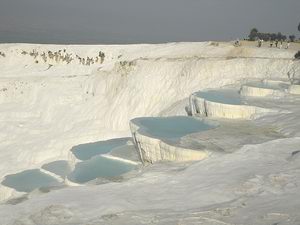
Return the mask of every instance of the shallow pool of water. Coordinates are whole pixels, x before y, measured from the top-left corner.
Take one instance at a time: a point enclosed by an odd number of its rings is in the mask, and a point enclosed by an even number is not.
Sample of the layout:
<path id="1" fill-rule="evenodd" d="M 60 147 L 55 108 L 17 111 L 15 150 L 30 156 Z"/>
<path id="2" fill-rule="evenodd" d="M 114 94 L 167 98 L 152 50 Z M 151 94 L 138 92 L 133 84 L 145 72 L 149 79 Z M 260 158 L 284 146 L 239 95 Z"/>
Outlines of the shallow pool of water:
<path id="1" fill-rule="evenodd" d="M 68 179 L 76 183 L 85 183 L 100 177 L 107 178 L 112 177 L 119 176 L 134 169 L 136 166 L 132 164 L 126 163 L 119 161 L 106 158 L 102 156 L 96 156 L 91 159 L 86 161 L 84 161 L 77 164 L 76 163 L 75 169 L 70 175 L 69 173 Z"/>
<path id="2" fill-rule="evenodd" d="M 225 104 L 238 105 L 244 104 L 243 103 L 242 98 L 237 90 L 233 90 L 225 89 L 224 90 L 220 89 L 221 90 L 213 90 L 196 92 L 195 94 L 196 96 L 212 102 L 216 102 Z"/>
<path id="3" fill-rule="evenodd" d="M 182 116 L 176 116 L 174 117 L 148 117 L 133 119 L 132 122 L 138 124 L 142 133 L 145 133 L 157 138 L 177 139 L 187 135 L 193 133 L 199 132 L 215 128 L 215 126 L 204 121 L 192 117 Z"/>
<path id="4" fill-rule="evenodd" d="M 74 147 L 71 150 L 75 157 L 81 160 L 88 160 L 97 155 L 99 155 L 104 154 L 109 152 L 113 149 L 119 147 L 123 145 L 126 145 L 127 142 L 131 140 L 131 138 L 121 138 L 117 139 L 113 139 L 105 141 L 98 141 L 100 142 L 82 144 Z"/>
<path id="5" fill-rule="evenodd" d="M 112 156 L 120 158 L 127 160 L 130 160 L 136 162 L 140 162 L 140 159 L 135 146 L 133 145 L 125 145 L 127 146 L 123 146 L 113 149 L 109 154 Z"/>
<path id="6" fill-rule="evenodd" d="M 42 166 L 42 169 L 46 170 L 55 174 L 62 177 L 63 178 L 67 176 L 71 171 L 71 168 L 68 162 L 64 160 L 59 160 L 61 161 L 56 161 L 46 164 Z"/>
<path id="7" fill-rule="evenodd" d="M 250 82 L 245 85 L 247 86 L 261 88 L 265 89 L 282 90 L 286 89 L 290 86 L 288 84 L 284 83 L 277 82 L 263 81 L 259 81 L 257 82 Z"/>
<path id="8" fill-rule="evenodd" d="M 47 187 L 59 185 L 59 182 L 54 178 L 44 173 L 43 173 L 38 169 L 35 169 L 31 170 L 27 170 L 19 173 L 6 176 L 4 180 L 3 180 L 1 184 L 8 187 L 12 188 L 20 192 L 30 192 L 38 188 L 45 187 Z"/>

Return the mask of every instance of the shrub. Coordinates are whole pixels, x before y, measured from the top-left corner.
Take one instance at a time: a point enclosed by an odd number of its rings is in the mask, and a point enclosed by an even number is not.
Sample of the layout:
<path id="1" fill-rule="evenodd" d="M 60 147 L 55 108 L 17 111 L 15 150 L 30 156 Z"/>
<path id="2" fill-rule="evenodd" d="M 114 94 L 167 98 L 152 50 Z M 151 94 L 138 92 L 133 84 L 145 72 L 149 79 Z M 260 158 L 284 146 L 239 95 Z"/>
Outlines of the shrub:
<path id="1" fill-rule="evenodd" d="M 294 35 L 290 35 L 289 38 L 291 42 L 294 42 L 296 38 L 296 36 Z"/>

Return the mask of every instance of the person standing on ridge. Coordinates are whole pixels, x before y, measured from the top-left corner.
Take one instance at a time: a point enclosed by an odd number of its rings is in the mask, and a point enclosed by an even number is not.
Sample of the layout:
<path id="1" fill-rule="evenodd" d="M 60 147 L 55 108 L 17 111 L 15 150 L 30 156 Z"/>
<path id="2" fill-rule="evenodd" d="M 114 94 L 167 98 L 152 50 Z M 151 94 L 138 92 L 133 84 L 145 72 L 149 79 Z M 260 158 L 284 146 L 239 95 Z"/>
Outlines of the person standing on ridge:
<path id="1" fill-rule="evenodd" d="M 288 49 L 290 45 L 290 41 L 288 41 L 286 47 L 286 49 Z"/>
<path id="2" fill-rule="evenodd" d="M 258 41 L 257 39 L 258 43 L 258 47 L 261 47 L 261 41 L 258 37 Z"/>

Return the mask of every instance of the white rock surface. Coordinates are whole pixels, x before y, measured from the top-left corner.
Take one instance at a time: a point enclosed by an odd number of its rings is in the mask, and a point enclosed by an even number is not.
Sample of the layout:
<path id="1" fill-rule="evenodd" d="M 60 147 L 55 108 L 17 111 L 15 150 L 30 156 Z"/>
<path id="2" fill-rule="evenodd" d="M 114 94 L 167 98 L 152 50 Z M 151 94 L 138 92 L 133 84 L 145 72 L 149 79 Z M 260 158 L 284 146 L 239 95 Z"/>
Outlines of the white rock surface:
<path id="1" fill-rule="evenodd" d="M 291 85 L 289 89 L 289 93 L 291 94 L 295 94 L 300 95 L 300 85 Z"/>
<path id="2" fill-rule="evenodd" d="M 15 44 L 5 44 L 0 46 L 1 51 L 6 53 L 6 58 L 0 57 L 0 100 L 1 141 L 0 148 L 0 177 L 27 169 L 38 167 L 45 163 L 61 159 L 68 159 L 69 151 L 74 145 L 117 137 L 130 135 L 128 120 L 140 116 L 155 116 L 166 110 L 177 102 L 187 98 L 193 92 L 206 88 L 215 88 L 228 84 L 232 84 L 248 77 L 264 78 L 268 77 L 285 79 L 289 66 L 294 63 L 291 59 L 295 51 L 277 51 L 269 49 L 260 49 L 248 47 L 238 49 L 226 43 L 214 46 L 209 43 L 172 43 L 159 45 L 99 46 L 66 46 Z M 33 58 L 21 54 L 22 50 L 31 51 L 35 49 L 41 52 L 54 51 L 66 48 L 68 52 L 85 56 L 96 56 L 100 50 L 106 55 L 103 65 L 84 66 L 74 63 L 70 65 L 60 64 L 54 65 L 48 69 L 49 65 L 41 63 L 35 64 Z M 122 68 L 120 61 L 133 62 L 128 71 L 128 65 Z"/>
<path id="3" fill-rule="evenodd" d="M 292 59 L 295 54 L 294 50 L 246 47 L 236 48 L 227 43 L 220 43 L 218 47 L 207 41 L 207 43 L 174 43 L 157 45 L 103 46 L 68 46 L 13 44 L 0 44 L 0 51 L 5 52 L 6 56 L 0 58 L 0 182 L 5 175 L 19 172 L 27 169 L 38 168 L 46 162 L 68 159 L 70 147 L 83 143 L 130 135 L 128 120 L 137 117 L 176 114 L 176 105 L 189 97 L 191 93 L 208 88 L 218 88 L 225 85 L 241 83 L 250 78 L 286 79 L 287 73 L 295 63 Z M 157 164 L 131 174 L 132 179 L 95 186 L 69 187 L 44 193 L 35 192 L 24 198 L 15 199 L 13 204 L 0 204 L 0 216 L 2 225 L 13 224 L 23 225 L 70 224 L 196 224 L 200 222 L 210 225 L 215 224 L 299 224 L 299 143 L 299 102 L 296 95 L 287 100 L 292 113 L 283 113 L 259 118 L 258 122 L 271 124 L 291 137 L 256 145 L 247 145 L 233 153 L 208 158 L 192 165 L 186 164 Z M 35 63 L 33 57 L 21 55 L 23 50 L 54 51 L 65 48 L 71 53 L 83 56 L 96 56 L 100 50 L 106 54 L 104 63 L 100 65 L 84 66 L 74 62 L 70 64 L 56 63 L 49 67 L 49 63 Z M 0 190 L 2 199 L 8 198 L 12 193 L 1 185 Z M 285 109 L 281 104 L 277 104 L 279 108 Z"/>
<path id="4" fill-rule="evenodd" d="M 291 225 L 298 224 L 300 219 L 299 210 L 299 156 L 297 152 L 300 142 L 300 138 L 291 138 L 273 141 L 258 145 L 251 145 L 243 147 L 239 152 L 209 159 L 189 166 L 183 165 L 154 165 L 145 169 L 139 176 L 123 183 L 114 183 L 98 186 L 76 187 L 54 191 L 47 194 L 32 197 L 16 205 L 0 205 L 0 214 L 3 224 L 87 224 L 147 224 L 151 223 L 156 224 L 199 224 L 199 221 L 209 225 L 222 224 L 255 224 L 266 225 L 278 223 Z"/>

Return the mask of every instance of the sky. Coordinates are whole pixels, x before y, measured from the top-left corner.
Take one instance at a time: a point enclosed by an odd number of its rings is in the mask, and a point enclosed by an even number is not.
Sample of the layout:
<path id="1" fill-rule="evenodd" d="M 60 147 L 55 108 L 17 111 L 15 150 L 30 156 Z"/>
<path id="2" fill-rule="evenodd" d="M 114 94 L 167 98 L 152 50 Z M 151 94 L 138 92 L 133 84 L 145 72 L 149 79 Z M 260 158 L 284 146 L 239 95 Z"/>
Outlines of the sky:
<path id="1" fill-rule="evenodd" d="M 297 29 L 300 19 L 300 0 L 170 0 L 0 0 L 0 43 L 13 42 L 42 43 L 73 44 L 117 44 L 140 43 L 159 43 L 179 41 L 232 40 L 238 38 L 246 38 L 250 30 L 254 27 L 263 32 L 281 32 L 286 35 L 294 34 L 299 37 L 300 33 Z"/>

